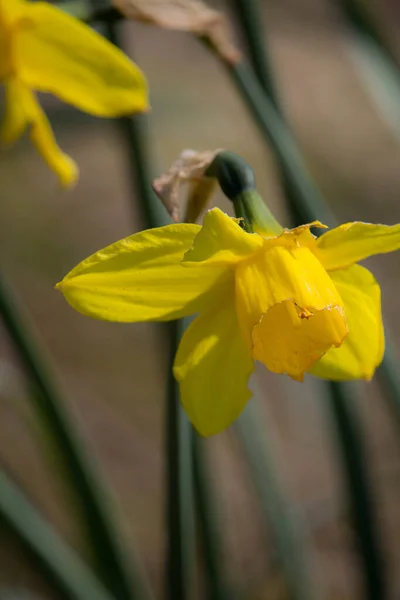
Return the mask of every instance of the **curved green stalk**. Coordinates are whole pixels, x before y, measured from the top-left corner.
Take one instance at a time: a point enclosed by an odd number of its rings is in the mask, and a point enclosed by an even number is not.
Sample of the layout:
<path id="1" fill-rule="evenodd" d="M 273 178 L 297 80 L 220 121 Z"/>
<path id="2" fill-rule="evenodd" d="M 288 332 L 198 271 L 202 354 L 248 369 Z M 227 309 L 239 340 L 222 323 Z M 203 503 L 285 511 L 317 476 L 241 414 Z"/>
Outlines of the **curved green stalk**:
<path id="1" fill-rule="evenodd" d="M 212 483 L 208 474 L 209 470 L 203 446 L 204 440 L 194 432 L 192 443 L 193 462 L 195 493 L 202 547 L 204 552 L 206 593 L 209 600 L 229 600 L 232 596 L 228 591 L 226 583 L 223 576 L 222 567 L 222 549 L 220 543 L 219 516 L 216 510 L 217 504 L 215 500 L 212 487 Z"/>
<path id="2" fill-rule="evenodd" d="M 87 534 L 91 552 L 95 561 L 100 577 L 117 599 L 148 598 L 147 585 L 139 568 L 127 563 L 127 557 L 121 545 L 121 535 L 117 528 L 105 489 L 100 481 L 99 475 L 95 466 L 90 458 L 75 424 L 71 418 L 51 372 L 49 362 L 28 319 L 4 280 L 0 276 L 0 314 L 10 338 L 14 344 L 25 372 L 34 390 L 30 396 L 36 413 L 45 427 L 46 432 L 64 469 L 63 473 L 73 496 L 77 501 Z"/>
<path id="3" fill-rule="evenodd" d="M 284 178 L 293 191 L 293 197 L 298 199 L 307 215 L 319 214 L 319 219 L 328 224 L 334 221 L 333 215 L 324 203 L 321 195 L 309 175 L 302 157 L 290 133 L 272 102 L 265 94 L 263 89 L 248 66 L 244 62 L 234 65 L 225 65 L 234 84 L 240 92 L 258 127 L 268 144 L 271 144 L 275 152 L 278 163 Z"/>
<path id="4" fill-rule="evenodd" d="M 375 518 L 374 495 L 370 486 L 366 455 L 362 433 L 352 403 L 352 399 L 344 385 L 336 383 L 327 383 L 331 393 L 330 411 L 336 427 L 339 445 L 338 449 L 342 456 L 344 476 L 347 484 L 347 493 L 351 508 L 354 525 L 357 535 L 358 550 L 362 563 L 365 579 L 364 598 L 370 600 L 385 600 L 389 598 L 385 564 Z"/>
<path id="5" fill-rule="evenodd" d="M 0 528 L 6 528 L 14 533 L 33 557 L 39 566 L 46 574 L 62 597 L 71 600 L 113 600 L 113 598 L 81 559 L 57 534 L 48 523 L 29 502 L 15 484 L 7 476 L 5 472 L 0 471 Z"/>
<path id="6" fill-rule="evenodd" d="M 233 66 L 226 65 L 233 79 L 252 111 L 266 138 L 272 145 L 276 153 L 283 178 L 289 193 L 287 197 L 294 219 L 299 223 L 320 219 L 330 225 L 334 221 L 322 197 L 305 168 L 300 154 L 285 122 L 274 92 L 272 100 L 265 92 L 273 88 L 270 69 L 264 72 L 258 84 L 244 64 Z M 366 595 L 370 598 L 385 598 L 387 593 L 381 552 L 374 510 L 371 499 L 372 495 L 369 485 L 367 473 L 368 469 L 362 446 L 362 440 L 356 429 L 356 422 L 346 408 L 343 385 L 329 384 L 332 396 L 331 408 L 341 443 L 344 470 L 347 476 L 349 494 L 352 500 L 354 524 L 357 536 L 360 555 L 362 560 Z M 244 33 L 249 47 L 252 48 L 251 35 L 259 28 L 260 18 L 254 18 L 258 5 L 258 0 L 249 0 L 245 4 L 239 0 L 234 0 L 234 4 L 241 7 L 241 13 L 247 13 L 248 18 L 242 19 Z M 267 64 L 266 51 L 261 42 L 261 31 L 255 33 L 258 43 L 251 53 L 253 67 L 258 74 L 263 63 Z M 396 397 L 400 398 L 400 393 L 398 388 Z M 263 55 L 256 58 L 255 54 Z"/>
<path id="7" fill-rule="evenodd" d="M 193 468 L 191 457 L 191 448 L 194 432 L 180 403 L 179 386 L 174 377 L 172 371 L 173 363 L 179 341 L 188 323 L 187 319 L 170 323 L 171 360 L 169 366 L 169 378 L 165 432 L 166 440 L 167 468 L 166 476 L 167 490 L 167 502 L 166 509 L 168 529 L 166 575 L 166 592 L 168 600 L 187 600 L 191 598 L 194 572 L 195 552 L 195 524 L 194 519 Z"/>
<path id="8" fill-rule="evenodd" d="M 280 111 L 277 90 L 273 78 L 273 72 L 269 57 L 265 51 L 264 44 L 265 31 L 263 25 L 263 16 L 261 7 L 258 1 L 248 0 L 231 0 L 231 4 L 237 17 L 238 22 L 244 35 L 244 41 L 249 55 L 250 63 L 261 86 L 277 110 Z"/>
<path id="9" fill-rule="evenodd" d="M 279 482 L 272 454 L 266 442 L 263 421 L 257 413 L 257 405 L 254 398 L 237 422 L 235 427 L 250 469 L 255 487 L 263 510 L 272 529 L 280 560 L 283 566 L 290 595 L 295 600 L 311 600 L 316 597 L 308 571 L 306 538 L 302 533 L 302 527 Z M 277 228 L 277 234 L 282 230 L 255 189 L 255 181 L 252 169 L 242 158 L 230 152 L 222 151 L 214 159 L 207 170 L 207 175 L 215 177 L 224 193 L 233 203 L 235 216 L 244 220 L 243 226 L 246 231 L 252 231 L 258 221 Z"/>
<path id="10" fill-rule="evenodd" d="M 311 600 L 318 597 L 310 577 L 307 562 L 307 549 L 309 543 L 300 520 L 299 516 L 287 496 L 279 479 L 278 470 L 272 459 L 272 452 L 268 446 L 266 433 L 263 425 L 264 421 L 259 413 L 258 399 L 254 398 L 246 408 L 234 426 L 241 443 L 258 497 L 275 542 L 280 563 L 283 567 L 288 588 L 290 598 L 294 600 Z"/>
<path id="11" fill-rule="evenodd" d="M 179 396 L 179 387 L 172 374 L 172 365 L 179 341 L 188 322 L 184 319 L 168 325 L 171 343 L 168 393 L 166 417 L 166 446 L 167 466 L 166 473 L 167 503 L 166 508 L 167 530 L 166 592 L 168 600 L 187 600 L 191 597 L 195 555 L 195 536 L 193 502 L 193 481 L 191 451 L 193 430 L 181 406 Z M 170 220 L 165 209 L 153 191 L 151 185 L 152 180 L 149 163 L 150 156 L 146 117 L 137 116 L 119 119 L 129 152 L 131 169 L 134 176 L 134 184 L 141 202 L 148 227 L 157 227 L 167 224 Z M 107 36 L 115 45 L 121 46 L 116 22 L 107 22 L 106 26 Z"/>
<path id="12" fill-rule="evenodd" d="M 345 39 L 344 47 L 355 66 L 355 73 L 363 85 L 365 90 L 374 104 L 380 116 L 392 134 L 400 141 L 400 78 L 399 67 L 396 59 L 385 43 L 381 34 L 366 8 L 361 7 L 361 3 L 353 0 L 342 0 L 343 11 L 349 25 L 348 39 Z"/>
<path id="13" fill-rule="evenodd" d="M 372 12 L 375 8 L 369 3 L 365 3 L 364 7 L 361 5 L 364 3 L 357 0 L 340 0 L 339 5 L 341 4 L 344 13 L 352 27 L 374 44 L 382 54 L 383 58 L 394 66 L 397 64 L 395 55 L 388 48 L 372 17 Z M 369 4 L 369 8 L 365 7 Z"/>

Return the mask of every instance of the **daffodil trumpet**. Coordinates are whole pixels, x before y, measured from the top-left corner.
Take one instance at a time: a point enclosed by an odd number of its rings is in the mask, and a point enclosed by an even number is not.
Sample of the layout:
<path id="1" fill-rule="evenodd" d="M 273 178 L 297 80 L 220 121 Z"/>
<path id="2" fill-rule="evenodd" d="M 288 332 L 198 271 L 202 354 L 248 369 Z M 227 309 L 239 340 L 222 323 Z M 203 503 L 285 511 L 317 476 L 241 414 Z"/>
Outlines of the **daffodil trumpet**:
<path id="1" fill-rule="evenodd" d="M 382 321 L 380 288 L 370 271 L 356 263 L 372 255 L 400 249 L 400 225 L 389 226 L 357 222 L 347 223 L 315 237 L 310 228 L 328 229 L 317 221 L 291 229 L 283 229 L 270 213 L 250 181 L 230 178 L 229 168 L 219 179 L 238 211 L 245 212 L 245 218 L 232 218 L 216 207 L 207 213 L 202 225 L 183 223 L 170 225 L 134 234 L 94 254 L 75 267 L 57 286 L 72 307 L 83 314 L 97 319 L 122 322 L 167 321 L 191 315 L 197 315 L 182 337 L 174 362 L 174 374 L 180 385 L 181 401 L 194 427 L 204 436 L 221 432 L 236 419 L 251 396 L 248 384 L 256 359 L 274 373 L 287 375 L 300 382 L 306 373 L 333 381 L 371 379 L 384 354 L 384 334 Z"/>
<path id="2" fill-rule="evenodd" d="M 37 100 L 35 91 L 50 93 L 83 111 L 98 117 L 116 117 L 145 110 L 148 104 L 146 80 L 138 67 L 121 51 L 89 27 L 47 2 L 31 2 L 27 0 L 0 0 L 0 47 L 1 55 L 0 80 L 6 87 L 4 120 L 0 132 L 0 140 L 4 143 L 14 143 L 28 127 L 32 141 L 48 165 L 57 175 L 62 185 L 69 186 L 75 182 L 77 175 L 77 167 L 74 161 L 58 147 L 50 125 Z"/>

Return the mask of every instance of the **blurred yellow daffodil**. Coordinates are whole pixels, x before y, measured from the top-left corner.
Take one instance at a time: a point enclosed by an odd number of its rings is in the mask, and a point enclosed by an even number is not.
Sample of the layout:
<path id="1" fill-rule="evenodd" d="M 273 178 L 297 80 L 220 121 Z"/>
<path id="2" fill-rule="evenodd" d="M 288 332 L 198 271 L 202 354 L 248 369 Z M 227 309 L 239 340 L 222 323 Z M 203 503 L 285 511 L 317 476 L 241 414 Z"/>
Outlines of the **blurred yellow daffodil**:
<path id="1" fill-rule="evenodd" d="M 36 98 L 35 91 L 50 93 L 86 112 L 99 117 L 112 117 L 144 110 L 147 106 L 147 92 L 145 78 L 137 66 L 122 52 L 86 25 L 45 2 L 29 2 L 25 0 L 0 0 L 0 82 L 6 85 L 6 104 L 4 120 L 0 133 L 0 139 L 6 143 L 15 142 L 29 126 L 31 139 L 49 166 L 58 176 L 62 184 L 67 186 L 73 183 L 77 176 L 77 167 L 73 160 L 61 151 L 56 142 L 50 125 Z"/>
<path id="2" fill-rule="evenodd" d="M 383 358 L 384 342 L 379 285 L 367 269 L 354 263 L 372 255 L 400 249 L 400 225 L 390 226 L 354 222 L 339 226 L 317 238 L 310 232 L 310 226 L 325 227 L 318 222 L 273 234 L 246 233 L 237 222 L 216 208 L 206 214 L 203 225 L 175 224 L 135 234 L 98 252 L 75 267 L 58 286 L 72 307 L 84 314 L 98 319 L 123 322 L 162 321 L 198 314 L 183 336 L 175 359 L 174 374 L 180 384 L 182 402 L 193 425 L 204 435 L 215 434 L 227 427 L 240 413 L 251 395 L 247 384 L 257 359 L 271 371 L 302 380 L 306 372 L 330 380 L 370 379 Z"/>

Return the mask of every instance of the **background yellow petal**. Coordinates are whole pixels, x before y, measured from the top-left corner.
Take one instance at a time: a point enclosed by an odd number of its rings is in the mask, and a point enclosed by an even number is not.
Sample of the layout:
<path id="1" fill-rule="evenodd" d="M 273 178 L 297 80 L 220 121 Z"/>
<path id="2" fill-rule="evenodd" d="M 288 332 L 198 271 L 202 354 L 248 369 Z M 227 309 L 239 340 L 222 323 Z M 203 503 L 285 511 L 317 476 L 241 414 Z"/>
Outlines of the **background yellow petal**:
<path id="1" fill-rule="evenodd" d="M 239 225 L 236 220 L 230 217 L 218 208 L 214 208 L 205 215 L 202 228 L 194 241 L 193 246 L 185 256 L 184 263 L 208 261 L 217 264 L 233 264 L 246 257 L 252 254 L 263 247 L 263 238 L 256 234 L 250 234 L 244 231 Z"/>
<path id="2" fill-rule="evenodd" d="M 328 270 L 343 269 L 369 256 L 377 254 L 391 252 L 400 249 L 400 225 L 389 226 L 378 224 L 373 224 L 358 222 L 355 222 L 342 225 L 323 234 L 316 242 L 316 254 L 324 266 Z"/>
<path id="3" fill-rule="evenodd" d="M 89 27 L 44 1 L 36 3 L 27 3 L 26 16 L 31 22 L 31 26 L 21 28 L 16 37 L 16 54 L 18 74 L 29 86 L 40 91 L 49 92 L 84 111 L 101 117 L 111 117 L 145 110 L 148 104 L 146 80 L 138 67 L 121 51 Z"/>
<path id="4" fill-rule="evenodd" d="M 13 143 L 21 136 L 28 124 L 29 120 L 29 116 L 24 108 L 25 103 L 21 101 L 26 92 L 22 91 L 19 83 L 15 79 L 11 79 L 6 82 L 5 89 L 5 107 L 0 132 L 0 138 L 3 143 Z"/>
<path id="5" fill-rule="evenodd" d="M 51 127 L 34 94 L 29 88 L 17 79 L 10 79 L 6 85 L 6 109 L 1 131 L 1 139 L 5 142 L 12 142 L 20 136 L 28 124 L 30 128 L 30 138 L 48 165 L 56 174 L 64 186 L 68 186 L 75 182 L 78 171 L 75 162 L 60 149 L 56 142 Z"/>
<path id="6" fill-rule="evenodd" d="M 7 27 L 15 25 L 19 21 L 24 18 L 25 11 L 28 4 L 27 0 L 0 0 L 0 11 L 2 20 Z"/>
<path id="7" fill-rule="evenodd" d="M 331 349 L 315 364 L 310 373 L 322 378 L 334 380 L 371 379 L 375 370 L 382 360 L 384 352 L 384 334 L 381 313 L 381 297 L 379 284 L 368 270 L 358 265 L 354 265 L 347 269 L 330 273 L 344 302 L 346 316 L 348 323 L 349 333 L 340 347 Z"/>
<path id="8" fill-rule="evenodd" d="M 188 269 L 182 267 L 181 262 L 184 254 L 191 245 L 200 228 L 197 224 L 174 224 L 138 233 L 115 243 L 91 256 L 72 270 L 58 286 L 71 306 L 85 315 L 104 320 L 126 322 L 132 322 L 158 320 L 169 320 L 196 313 L 206 306 L 215 284 L 223 278 L 224 268 L 198 264 L 198 268 Z"/>
<path id="9" fill-rule="evenodd" d="M 254 368 L 253 360 L 240 331 L 233 300 L 234 292 L 232 288 L 228 296 L 221 294 L 218 305 L 214 305 L 210 310 L 200 314 L 184 333 L 175 359 L 174 374 L 180 383 L 181 401 L 193 425 L 201 435 L 207 436 L 217 434 L 229 426 L 239 415 L 252 395 L 248 387 L 248 380 Z"/>

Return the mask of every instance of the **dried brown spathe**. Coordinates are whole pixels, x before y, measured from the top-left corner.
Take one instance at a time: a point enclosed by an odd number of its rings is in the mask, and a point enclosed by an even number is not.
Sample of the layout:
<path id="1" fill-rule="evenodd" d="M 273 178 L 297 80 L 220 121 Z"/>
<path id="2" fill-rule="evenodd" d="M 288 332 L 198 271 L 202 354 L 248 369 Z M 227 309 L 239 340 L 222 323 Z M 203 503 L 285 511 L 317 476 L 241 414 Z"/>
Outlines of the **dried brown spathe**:
<path id="1" fill-rule="evenodd" d="M 113 5 L 127 18 L 153 24 L 163 28 L 189 32 L 202 37 L 206 37 L 221 56 L 230 63 L 234 63 L 240 61 L 240 54 L 232 42 L 232 37 L 228 21 L 222 13 L 208 6 L 199 0 L 112 0 Z"/>
<path id="2" fill-rule="evenodd" d="M 200 152 L 192 150 L 184 150 L 178 158 L 164 174 L 153 181 L 153 188 L 164 204 L 173 220 L 177 222 L 181 220 L 181 215 L 180 192 L 182 185 L 189 184 L 189 192 L 187 196 L 186 210 L 186 214 L 183 220 L 187 222 L 195 222 L 206 207 L 215 188 L 216 184 L 216 179 L 205 176 L 205 172 L 217 154 L 221 152 L 221 148 L 217 150 Z"/>

